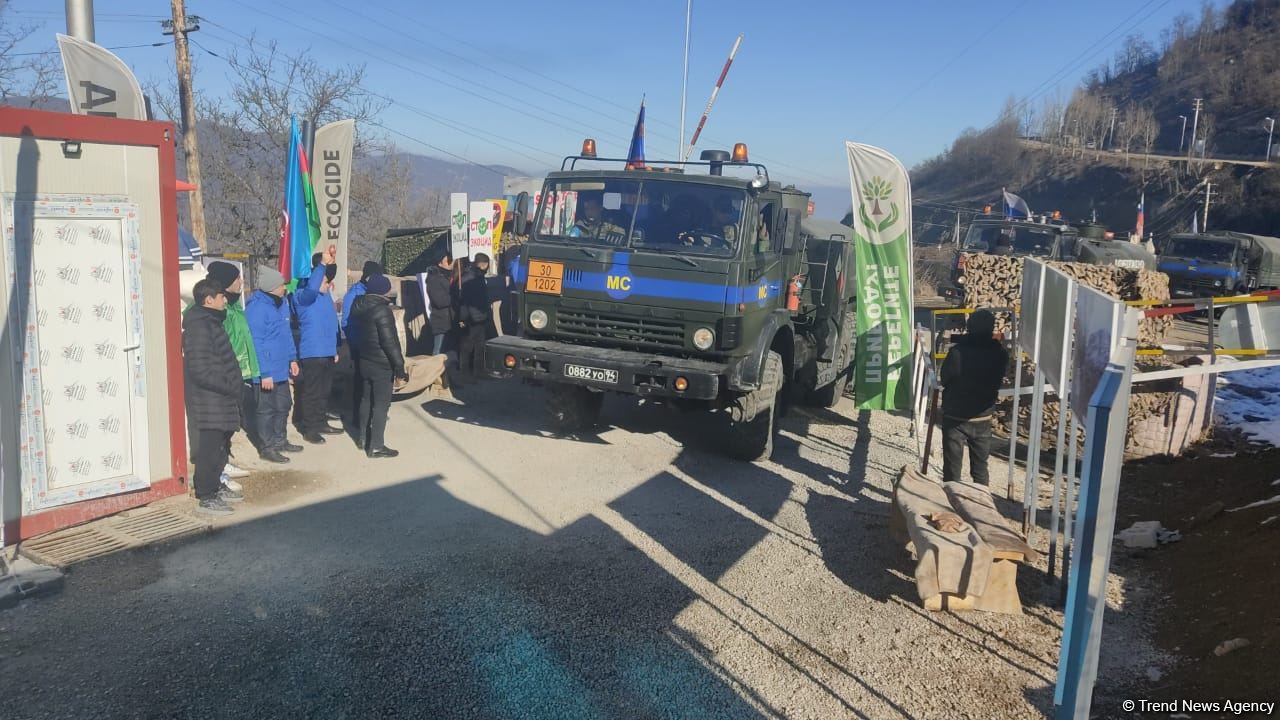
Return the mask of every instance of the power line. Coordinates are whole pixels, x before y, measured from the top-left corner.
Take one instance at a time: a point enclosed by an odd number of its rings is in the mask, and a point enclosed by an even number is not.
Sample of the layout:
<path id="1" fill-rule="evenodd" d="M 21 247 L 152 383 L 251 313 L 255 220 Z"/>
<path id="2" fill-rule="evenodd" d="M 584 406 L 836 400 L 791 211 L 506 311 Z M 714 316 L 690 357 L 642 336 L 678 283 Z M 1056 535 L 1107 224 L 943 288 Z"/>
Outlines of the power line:
<path id="1" fill-rule="evenodd" d="M 530 112 L 528 107 L 534 107 L 554 117 L 559 117 L 571 122 L 576 122 L 574 119 L 543 107 L 531 104 L 525 107 L 514 105 L 464 86 L 454 84 L 410 67 L 397 61 L 375 55 L 368 50 L 356 46 L 338 37 L 311 28 L 303 27 L 309 32 L 354 51 L 375 57 L 382 62 L 428 80 L 496 105 L 521 113 L 525 116 L 570 132 L 581 133 L 581 128 L 571 127 L 555 120 Z M 282 22 L 296 22 L 240 0 L 230 1 L 254 12 Z M 465 82 L 470 81 L 466 78 L 418 59 L 418 63 L 434 68 L 439 73 L 453 77 Z M 623 136 L 601 133 L 601 136 L 620 138 Z M 357 37 L 376 45 L 376 42 L 351 33 Z"/>
<path id="2" fill-rule="evenodd" d="M 328 3 L 358 17 L 362 18 L 375 25 L 423 46 L 434 49 L 467 63 L 482 68 L 495 75 L 518 85 L 528 85 L 526 80 L 486 66 L 483 62 L 456 53 L 437 45 L 429 44 L 419 36 L 410 35 L 401 31 L 397 28 L 369 17 L 365 12 L 352 8 L 337 0 L 327 0 Z M 564 97 L 559 95 L 556 99 L 596 114 L 629 127 L 634 120 L 607 114 L 595 108 Z M 438 31 L 432 31 L 439 35 Z"/>
<path id="3" fill-rule="evenodd" d="M 396 33 L 425 48 L 438 50 L 491 73 L 515 83 L 520 87 L 534 89 L 526 79 L 519 78 L 492 68 L 482 61 L 464 56 L 425 42 L 421 37 L 409 35 L 398 31 L 393 27 L 368 18 L 367 14 L 350 8 L 336 0 L 328 0 L 329 3 Z M 625 110 L 629 113 L 631 109 L 607 99 L 580 89 L 522 65 L 505 60 L 506 63 L 596 100 Z M 809 173 L 809 178 L 818 179 L 838 185 L 842 185 L 847 179 L 839 179 L 821 174 L 813 174 L 810 169 L 771 159 L 758 155 L 758 159 L 778 168 L 787 168 L 804 173 Z M 554 99 L 583 109 L 621 124 L 629 130 L 635 118 L 620 118 L 567 98 L 562 95 L 555 95 Z M 414 21 L 435 36 L 446 38 L 470 47 L 480 47 L 472 43 L 446 35 L 435 28 L 429 28 L 418 21 Z M 629 141 L 629 135 L 616 135 L 603 131 L 599 128 L 590 128 L 584 127 L 577 130 L 554 123 L 559 127 L 572 131 L 591 130 L 598 131 L 599 136 L 615 138 L 620 140 Z M 541 106 L 531 105 L 542 111 L 575 123 L 580 121 L 575 118 L 553 111 Z M 469 82 L 468 78 L 445 70 L 439 70 L 453 76 L 465 82 Z M 658 132 L 651 132 L 652 137 L 661 137 L 674 138 L 674 136 Z M 439 69 L 438 66 L 417 59 L 418 62 L 427 66 Z M 658 119 L 655 124 L 671 126 L 673 124 Z M 363 40 L 376 45 L 375 41 L 356 35 Z M 708 140 L 712 142 L 720 142 L 715 140 L 708 136 Z M 402 15 L 397 17 L 398 20 L 406 20 Z M 442 83 L 449 87 L 458 88 L 447 83 Z M 485 97 L 483 98 L 492 102 L 492 98 Z M 410 72 L 416 71 L 401 67 Z M 347 45 L 358 51 L 360 49 Z M 240 0 L 232 0 L 241 4 Z M 462 92 L 469 92 L 463 88 Z"/>
<path id="4" fill-rule="evenodd" d="M 937 68 L 937 70 L 912 89 L 902 96 L 893 106 L 886 110 L 875 120 L 869 124 L 869 128 L 877 127 L 911 97 L 932 82 L 957 61 L 993 33 L 1001 24 L 1019 12 L 1031 1 L 1024 0 L 1010 12 L 1004 14 L 998 22 L 988 25 L 985 31 L 969 44 Z"/>
<path id="5" fill-rule="evenodd" d="M 113 51 L 118 50 L 131 49 L 149 47 L 159 47 L 171 44 L 166 41 L 152 43 L 108 47 L 104 49 Z M 59 54 L 60 50 L 55 49 L 35 52 L 13 53 L 9 54 L 8 57 L 40 56 L 44 55 Z"/>
<path id="6" fill-rule="evenodd" d="M 374 91 L 362 85 L 358 88 L 371 96 L 381 99 L 392 105 L 402 108 L 419 116 L 474 138 L 490 143 L 538 163 L 544 163 L 547 159 L 532 156 L 520 149 L 506 144 L 507 141 L 516 142 L 511 139 L 478 130 L 469 129 L 445 117 L 434 114 L 422 109 Z M 526 149 L 541 153 L 554 161 L 562 159 L 561 155 L 526 145 Z M 252 38 L 250 38 L 251 45 L 246 46 L 221 38 L 216 33 L 211 36 L 234 47 L 242 48 L 252 51 Z M 200 47 L 210 54 L 229 63 L 234 68 L 241 70 L 247 69 L 231 60 Z M 218 24 L 204 19 L 211 24 Z"/>
<path id="7" fill-rule="evenodd" d="M 1164 0 L 1135 22 L 1125 27 L 1126 23 L 1149 7 L 1156 0 L 1148 0 L 1144 4 L 1070 61 L 1038 86 L 1025 98 L 1014 106 L 1019 112 L 1029 107 L 1030 103 L 1047 92 L 1068 75 L 1094 59 L 1098 54 L 1122 38 L 1124 34 L 1134 29 L 1169 4 L 1173 0 Z M 994 127 L 998 120 L 987 127 Z M 1118 31 L 1120 34 L 1111 39 Z"/>
<path id="8" fill-rule="evenodd" d="M 373 120 L 365 120 L 366 124 L 376 127 L 444 154 L 500 176 L 505 176 L 504 172 L 495 168 L 472 160 L 461 155 L 445 149 L 421 139 L 395 129 Z M 233 68 L 244 69 L 230 59 L 205 50 L 212 56 L 226 63 Z M 263 75 L 263 79 L 282 88 L 289 88 L 286 84 L 276 79 Z"/>

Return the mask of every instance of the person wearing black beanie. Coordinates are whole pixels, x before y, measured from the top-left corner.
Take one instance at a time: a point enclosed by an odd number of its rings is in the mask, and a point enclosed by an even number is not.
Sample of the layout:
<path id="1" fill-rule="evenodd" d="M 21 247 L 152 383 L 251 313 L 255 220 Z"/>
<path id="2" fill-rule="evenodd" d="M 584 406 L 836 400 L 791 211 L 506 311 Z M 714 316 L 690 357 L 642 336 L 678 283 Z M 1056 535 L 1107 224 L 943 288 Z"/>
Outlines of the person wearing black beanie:
<path id="1" fill-rule="evenodd" d="M 983 485 L 989 485 L 988 459 L 992 430 L 992 419 L 998 394 L 1009 366 L 1009 354 L 993 336 L 995 317 L 989 310 L 978 309 L 967 320 L 967 334 L 961 337 L 949 351 L 938 374 L 943 385 L 941 426 L 943 433 L 943 474 L 945 482 L 960 481 L 962 474 L 963 457 L 967 446 L 969 452 L 970 472 L 973 482 Z"/>
<path id="2" fill-rule="evenodd" d="M 366 284 L 371 275 L 384 275 L 384 269 L 379 263 L 370 260 L 364 263 L 359 281 L 351 285 L 343 295 L 341 317 L 341 327 L 343 334 L 348 339 L 348 350 L 353 370 L 352 404 L 349 412 L 353 423 L 359 411 L 361 384 L 353 380 L 359 376 L 359 360 L 358 349 L 355 342 L 351 342 L 349 322 L 352 315 L 352 310 L 355 300 L 367 292 Z"/>
<path id="3" fill-rule="evenodd" d="M 370 458 L 382 458 L 395 457 L 399 453 L 385 445 L 385 430 L 394 381 L 408 379 L 405 368 L 405 362 L 389 298 L 392 288 L 390 280 L 381 274 L 373 274 L 365 282 L 367 293 L 354 300 L 350 325 L 350 335 L 353 349 L 359 356 L 356 381 L 360 396 L 356 425 L 360 443 Z"/>
<path id="4" fill-rule="evenodd" d="M 255 395 L 254 384 L 259 379 L 259 362 L 242 300 L 243 278 L 240 268 L 233 263 L 215 259 L 206 266 L 207 278 L 223 290 L 226 298 L 225 315 L 223 325 L 238 362 L 242 379 L 242 385 L 240 402 L 242 427 L 251 441 L 256 444 L 257 435 L 254 404 Z M 233 491 L 243 490 L 236 479 L 248 476 L 249 472 L 227 461 L 224 472 L 223 484 Z M 198 451 L 199 435 L 191 432 L 191 452 L 194 458 Z"/>

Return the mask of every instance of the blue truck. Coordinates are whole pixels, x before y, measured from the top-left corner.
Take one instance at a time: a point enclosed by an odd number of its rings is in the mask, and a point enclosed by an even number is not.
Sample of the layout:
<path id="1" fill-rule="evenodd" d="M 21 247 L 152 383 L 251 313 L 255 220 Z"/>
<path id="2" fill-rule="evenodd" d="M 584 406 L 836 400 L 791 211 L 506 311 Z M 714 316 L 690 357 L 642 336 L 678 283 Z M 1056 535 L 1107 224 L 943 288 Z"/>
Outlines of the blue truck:
<path id="1" fill-rule="evenodd" d="M 1176 234 L 1165 242 L 1159 256 L 1158 270 L 1169 276 L 1172 297 L 1205 297 L 1239 295 L 1259 290 L 1280 289 L 1280 238 L 1227 231 L 1194 234 Z"/>

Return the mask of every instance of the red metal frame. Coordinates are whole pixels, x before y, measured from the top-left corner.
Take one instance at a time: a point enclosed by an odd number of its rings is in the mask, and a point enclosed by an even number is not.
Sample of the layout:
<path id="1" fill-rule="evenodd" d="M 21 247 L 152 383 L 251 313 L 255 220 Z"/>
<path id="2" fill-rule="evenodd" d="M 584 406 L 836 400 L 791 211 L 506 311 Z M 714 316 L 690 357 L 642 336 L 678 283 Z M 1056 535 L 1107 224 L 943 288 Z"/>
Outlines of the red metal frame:
<path id="1" fill-rule="evenodd" d="M 49 140 L 77 140 L 82 142 L 151 147 L 158 150 L 160 213 L 162 241 L 164 329 L 168 342 L 166 362 L 170 425 L 171 475 L 153 481 L 150 488 L 58 507 L 6 523 L 5 540 L 10 543 L 112 514 L 186 491 L 188 473 L 182 362 L 180 342 L 181 332 L 179 306 L 175 134 L 172 123 L 128 120 L 0 107 L 0 136 L 25 137 Z"/>

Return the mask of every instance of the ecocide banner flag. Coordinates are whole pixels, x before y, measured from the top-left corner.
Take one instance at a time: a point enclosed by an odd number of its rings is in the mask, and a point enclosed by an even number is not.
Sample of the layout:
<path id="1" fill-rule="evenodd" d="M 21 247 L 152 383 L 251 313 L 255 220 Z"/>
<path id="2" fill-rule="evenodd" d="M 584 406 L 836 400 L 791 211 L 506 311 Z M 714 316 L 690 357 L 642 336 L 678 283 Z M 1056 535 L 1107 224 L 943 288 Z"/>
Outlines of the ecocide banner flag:
<path id="1" fill-rule="evenodd" d="M 336 246 L 336 263 L 339 271 L 335 279 L 335 297 L 340 297 L 347 288 L 349 199 L 354 135 L 354 120 L 347 119 L 331 123 L 318 129 L 315 134 L 311 179 L 317 204 L 322 236 L 320 247 Z"/>
<path id="2" fill-rule="evenodd" d="M 911 406 L 911 330 L 913 323 L 913 294 L 910 184 L 907 171 L 894 156 L 881 148 L 846 141 L 852 190 L 857 290 L 857 340 L 855 368 L 855 389 L 858 406 L 863 409 L 906 410 Z"/>

